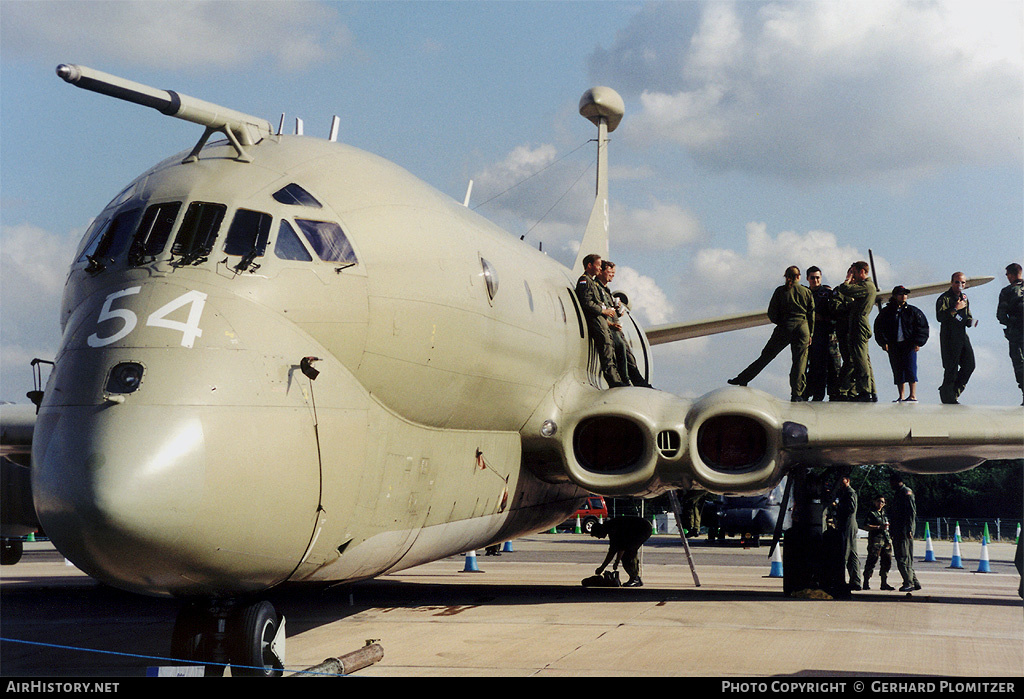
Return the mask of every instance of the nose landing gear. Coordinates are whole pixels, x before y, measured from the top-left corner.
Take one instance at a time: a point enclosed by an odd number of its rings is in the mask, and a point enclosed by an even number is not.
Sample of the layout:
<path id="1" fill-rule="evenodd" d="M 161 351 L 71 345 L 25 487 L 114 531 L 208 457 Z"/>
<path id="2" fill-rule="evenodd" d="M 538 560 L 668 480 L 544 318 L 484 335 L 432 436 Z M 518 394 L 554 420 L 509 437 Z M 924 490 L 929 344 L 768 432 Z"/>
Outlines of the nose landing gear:
<path id="1" fill-rule="evenodd" d="M 171 654 L 174 658 L 196 663 L 206 663 L 206 676 L 221 676 L 229 665 L 233 676 L 258 676 L 273 677 L 283 675 L 285 655 L 285 618 L 277 613 L 272 604 L 265 600 L 237 605 L 231 601 L 216 600 L 205 603 L 191 603 L 185 606 L 178 615 L 172 634 Z"/>

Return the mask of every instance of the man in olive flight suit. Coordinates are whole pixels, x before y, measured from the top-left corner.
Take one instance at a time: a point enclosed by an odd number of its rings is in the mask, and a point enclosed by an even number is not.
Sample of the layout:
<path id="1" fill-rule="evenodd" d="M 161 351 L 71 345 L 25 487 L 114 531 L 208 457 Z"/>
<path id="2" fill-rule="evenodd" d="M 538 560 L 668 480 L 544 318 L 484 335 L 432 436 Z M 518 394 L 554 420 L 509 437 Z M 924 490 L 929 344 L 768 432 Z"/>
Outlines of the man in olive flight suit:
<path id="1" fill-rule="evenodd" d="M 841 400 L 873 402 L 877 399 L 869 352 L 869 343 L 872 333 L 869 317 L 877 295 L 877 289 L 869 277 L 870 271 L 868 262 L 856 261 L 848 270 L 845 282 L 835 289 L 846 317 L 841 321 L 847 324 L 845 329 L 848 357 L 844 356 L 840 392 Z"/>
<path id="2" fill-rule="evenodd" d="M 865 528 L 868 532 L 868 551 L 863 573 L 863 590 L 869 590 L 869 580 L 877 561 L 879 565 L 879 571 L 881 580 L 880 589 L 887 591 L 896 589 L 887 583 L 887 576 L 891 568 L 893 552 L 892 542 L 889 530 L 889 521 L 884 511 L 885 505 L 885 498 L 879 495 L 874 498 L 874 509 L 869 512 L 866 518 Z"/>
<path id="3" fill-rule="evenodd" d="M 858 531 L 857 516 L 857 508 L 858 500 L 856 491 L 852 488 L 849 475 L 844 474 L 841 478 L 841 483 L 836 501 L 837 529 L 842 539 L 842 560 L 846 567 L 849 578 L 849 585 L 851 590 L 860 590 L 862 585 L 857 548 L 857 535 Z"/>
<path id="4" fill-rule="evenodd" d="M 970 309 L 968 299 L 963 292 L 967 287 L 966 276 L 960 272 L 952 274 L 950 288 L 936 300 L 936 313 L 940 326 L 940 344 L 942 364 L 944 371 L 942 384 L 939 389 L 941 403 L 956 404 L 976 366 L 974 352 L 966 330 L 975 324 Z"/>
<path id="5" fill-rule="evenodd" d="M 589 254 L 583 258 L 584 274 L 579 278 L 575 291 L 587 321 L 590 336 L 600 361 L 601 368 L 608 383 L 611 388 L 629 385 L 621 378 L 616 365 L 614 347 L 609 326 L 609 320 L 617 315 L 615 310 L 602 303 L 600 291 L 595 276 L 601 272 L 602 257 L 595 254 Z"/>
<path id="6" fill-rule="evenodd" d="M 1006 276 L 1009 284 L 1000 291 L 997 309 L 997 321 L 1004 326 L 1004 334 L 1009 343 L 1009 353 L 1018 387 L 1024 395 L 1024 279 L 1022 279 L 1022 266 L 1016 262 L 1006 266 Z"/>
<path id="7" fill-rule="evenodd" d="M 897 472 L 893 472 L 889 479 L 894 491 L 892 507 L 890 514 L 891 533 L 896 563 L 904 583 L 898 591 L 907 592 L 922 589 L 913 567 L 913 539 L 916 527 L 916 504 L 913 491 L 903 483 L 903 477 Z"/>
<path id="8" fill-rule="evenodd" d="M 595 278 L 603 305 L 615 310 L 615 316 L 608 319 L 609 328 L 615 354 L 616 365 L 620 378 L 625 379 L 634 386 L 651 388 L 651 386 L 639 371 L 635 358 L 627 343 L 620 321 L 623 311 L 620 301 L 614 297 L 608 286 L 615 277 L 615 263 L 603 259 L 601 271 Z"/>
<path id="9" fill-rule="evenodd" d="M 807 359 L 810 342 L 814 329 L 814 297 L 809 289 L 799 284 L 800 272 L 799 267 L 791 266 L 784 271 L 785 284 L 776 288 L 770 301 L 767 314 L 775 328 L 759 357 L 738 375 L 727 382 L 732 385 L 745 386 L 754 378 L 787 346 L 791 347 L 792 365 L 790 375 L 791 401 L 805 401 Z"/>

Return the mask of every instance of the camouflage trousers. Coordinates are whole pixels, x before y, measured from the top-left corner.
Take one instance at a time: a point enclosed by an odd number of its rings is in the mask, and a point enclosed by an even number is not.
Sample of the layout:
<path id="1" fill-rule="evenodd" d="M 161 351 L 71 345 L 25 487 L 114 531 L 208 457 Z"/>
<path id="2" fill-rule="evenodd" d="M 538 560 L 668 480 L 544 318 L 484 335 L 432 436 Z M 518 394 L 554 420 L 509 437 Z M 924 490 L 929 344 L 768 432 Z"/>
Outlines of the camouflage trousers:
<path id="1" fill-rule="evenodd" d="M 875 564 L 880 561 L 879 566 L 879 574 L 884 580 L 891 569 L 893 557 L 893 548 L 891 543 L 888 539 L 880 538 L 873 539 L 869 538 L 868 547 L 868 551 L 863 573 L 864 581 L 872 574 Z"/>

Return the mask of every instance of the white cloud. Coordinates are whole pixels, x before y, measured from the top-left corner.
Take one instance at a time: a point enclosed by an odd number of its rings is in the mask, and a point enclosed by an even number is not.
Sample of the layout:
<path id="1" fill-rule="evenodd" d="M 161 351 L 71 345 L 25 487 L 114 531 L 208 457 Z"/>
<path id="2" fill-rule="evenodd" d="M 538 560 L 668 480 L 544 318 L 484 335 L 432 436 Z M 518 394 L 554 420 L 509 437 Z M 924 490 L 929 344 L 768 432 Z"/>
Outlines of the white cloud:
<path id="1" fill-rule="evenodd" d="M 706 166 L 799 178 L 845 178 L 884 174 L 918 175 L 960 163 L 1020 162 L 1024 98 L 1024 58 L 1020 38 L 1024 30 L 1024 10 L 1018 2 L 969 3 L 958 0 L 925 3 L 849 0 L 838 2 L 707 3 L 681 8 L 692 3 L 669 3 L 643 8 L 609 50 L 596 50 L 591 59 L 591 76 L 638 97 L 642 109 L 627 132 L 632 140 L 647 144 L 671 142 L 681 145 Z"/>
<path id="2" fill-rule="evenodd" d="M 24 402 L 24 393 L 32 388 L 29 361 L 34 358 L 53 359 L 60 340 L 59 315 L 60 302 L 69 262 L 74 254 L 79 235 L 75 234 L 64 236 L 55 234 L 30 225 L 19 225 L 0 229 L 0 298 L 3 310 L 0 319 L 0 386 L 3 392 L 0 400 Z"/>
<path id="3" fill-rule="evenodd" d="M 643 209 L 613 206 L 611 212 L 610 234 L 615 247 L 622 245 L 647 250 L 663 251 L 682 245 L 692 244 L 704 236 L 703 227 L 695 215 L 675 204 L 652 201 L 650 207 Z"/>
<path id="4" fill-rule="evenodd" d="M 127 0 L 76 2 L 3 2 L 2 42 L 6 53 L 48 57 L 71 56 L 80 61 L 129 62 L 149 67 L 173 69 L 187 67 L 230 68 L 250 67 L 268 58 L 275 67 L 285 70 L 301 70 L 352 48 L 353 38 L 333 7 L 320 3 L 302 1 L 276 2 L 225 2 L 218 0 L 162 0 L 158 2 Z"/>
<path id="5" fill-rule="evenodd" d="M 662 324 L 672 321 L 674 308 L 664 291 L 660 289 L 654 279 L 641 274 L 634 269 L 623 265 L 617 265 L 615 278 L 611 285 L 614 291 L 622 290 L 629 298 L 631 312 L 642 326 L 648 326 Z"/>
<path id="6" fill-rule="evenodd" d="M 799 266 L 803 275 L 808 267 L 814 265 L 822 269 L 824 284 L 835 286 L 843 282 L 850 264 L 859 260 L 868 260 L 868 251 L 841 244 L 834 233 L 816 230 L 803 233 L 784 231 L 773 237 L 763 222 L 752 222 L 747 225 L 747 245 L 745 253 L 719 248 L 704 248 L 695 253 L 685 274 L 687 282 L 680 284 L 681 295 L 688 305 L 694 294 L 704 295 L 703 305 L 724 314 L 752 310 L 766 306 L 772 290 L 782 283 L 785 269 L 792 265 Z M 893 279 L 892 267 L 883 257 L 875 257 L 875 273 L 880 283 Z M 714 289 L 713 294 L 707 294 L 707 289 Z"/>

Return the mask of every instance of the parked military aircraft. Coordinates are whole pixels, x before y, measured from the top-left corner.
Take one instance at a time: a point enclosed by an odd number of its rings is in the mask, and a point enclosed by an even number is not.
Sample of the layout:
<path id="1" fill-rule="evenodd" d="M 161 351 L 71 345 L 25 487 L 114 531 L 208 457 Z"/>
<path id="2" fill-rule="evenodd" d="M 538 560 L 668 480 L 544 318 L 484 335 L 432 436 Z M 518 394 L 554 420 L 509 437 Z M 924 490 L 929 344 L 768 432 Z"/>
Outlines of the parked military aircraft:
<path id="1" fill-rule="evenodd" d="M 361 580 L 547 529 L 569 517 L 587 494 L 644 496 L 696 487 L 719 493 L 751 493 L 769 490 L 796 464 L 831 465 L 889 462 L 914 473 L 969 469 L 985 459 L 1021 455 L 1021 410 L 972 407 L 790 404 L 748 388 L 722 388 L 692 402 L 646 387 L 605 389 L 573 289 L 582 265 L 568 269 L 388 161 L 334 141 L 281 133 L 262 119 L 78 66 L 60 65 L 57 75 L 73 85 L 147 106 L 206 127 L 195 147 L 166 159 L 130 182 L 94 219 L 71 264 L 61 309 L 62 341 L 42 399 L 32 441 L 32 494 L 38 519 L 58 550 L 89 575 L 126 590 L 187 600 L 171 639 L 175 657 L 218 662 L 273 675 L 283 667 L 283 619 L 259 594 L 281 583 Z M 579 253 L 608 254 L 607 135 L 624 115 L 622 99 L 610 88 L 593 88 L 582 97 L 579 111 L 598 127 L 598 193 Z M 624 322 L 640 371 L 650 376 L 649 335 Z M 670 341 L 684 324 L 656 330 L 657 341 Z M 703 333 L 730 327 L 730 318 L 704 324 Z"/>

